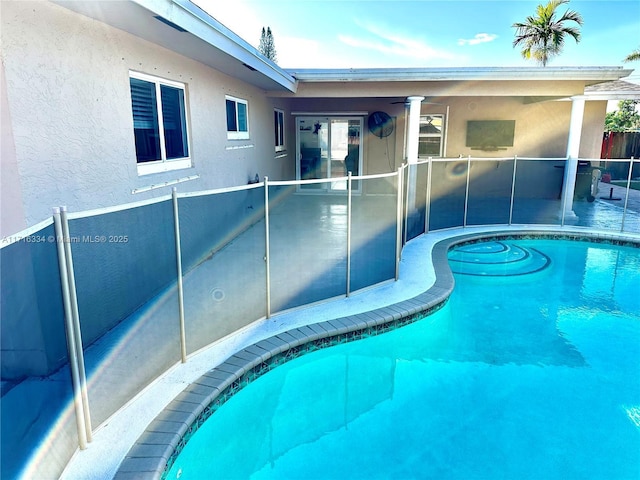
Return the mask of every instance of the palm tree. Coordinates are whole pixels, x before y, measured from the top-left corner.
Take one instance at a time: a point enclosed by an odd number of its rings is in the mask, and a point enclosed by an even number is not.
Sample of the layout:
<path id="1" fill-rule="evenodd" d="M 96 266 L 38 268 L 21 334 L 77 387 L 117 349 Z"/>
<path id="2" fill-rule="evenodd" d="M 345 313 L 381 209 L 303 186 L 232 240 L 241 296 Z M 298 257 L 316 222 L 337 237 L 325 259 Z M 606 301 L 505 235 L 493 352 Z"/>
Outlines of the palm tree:
<path id="1" fill-rule="evenodd" d="M 624 62 L 629 62 L 636 61 L 640 60 L 640 48 L 639 48 L 635 50 L 624 59 Z"/>
<path id="2" fill-rule="evenodd" d="M 580 41 L 581 34 L 578 27 L 564 25 L 568 22 L 576 22 L 580 27 L 583 23 L 582 15 L 574 11 L 568 9 L 560 18 L 556 20 L 556 11 L 559 6 L 568 2 L 570 0 L 550 0 L 546 6 L 538 5 L 535 16 L 528 16 L 525 23 L 515 23 L 511 26 L 517 29 L 513 43 L 514 47 L 521 45 L 523 58 L 528 59 L 533 58 L 544 67 L 552 56 L 558 55 L 563 48 L 566 35 L 573 37 L 576 42 Z"/>

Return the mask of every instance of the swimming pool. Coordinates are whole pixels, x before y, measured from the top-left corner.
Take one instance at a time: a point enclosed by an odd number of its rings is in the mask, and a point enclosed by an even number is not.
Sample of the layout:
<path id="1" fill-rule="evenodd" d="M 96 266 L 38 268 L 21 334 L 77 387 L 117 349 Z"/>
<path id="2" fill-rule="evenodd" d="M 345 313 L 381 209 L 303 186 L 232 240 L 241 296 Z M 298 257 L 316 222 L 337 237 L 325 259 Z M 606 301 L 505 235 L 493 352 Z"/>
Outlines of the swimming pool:
<path id="1" fill-rule="evenodd" d="M 219 408 L 194 434 L 167 474 L 167 478 L 578 478 L 637 478 L 640 473 L 640 387 L 637 376 L 640 358 L 640 301 L 638 294 L 639 249 L 569 241 L 517 240 L 518 254 L 508 241 L 463 246 L 451 254 L 452 268 L 458 271 L 454 293 L 444 308 L 417 322 L 385 334 L 313 352 L 289 362 L 256 379 Z M 540 252 L 549 262 L 528 268 L 525 259 L 536 256 L 530 252 Z"/>

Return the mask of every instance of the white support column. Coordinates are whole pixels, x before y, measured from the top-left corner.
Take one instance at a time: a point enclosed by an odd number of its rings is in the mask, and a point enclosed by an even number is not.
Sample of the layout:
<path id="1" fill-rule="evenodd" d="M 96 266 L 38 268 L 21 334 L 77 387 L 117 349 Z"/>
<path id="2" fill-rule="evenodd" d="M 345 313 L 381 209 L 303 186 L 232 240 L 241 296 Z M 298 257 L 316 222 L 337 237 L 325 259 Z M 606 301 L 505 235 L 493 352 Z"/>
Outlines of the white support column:
<path id="1" fill-rule="evenodd" d="M 409 164 L 407 189 L 408 193 L 408 214 L 410 217 L 416 208 L 417 174 L 417 169 L 415 165 L 418 161 L 419 139 L 421 104 L 425 97 L 421 96 L 410 96 L 405 100 L 408 107 L 408 123 L 406 135 L 406 147 L 407 163 Z"/>
<path id="2" fill-rule="evenodd" d="M 426 97 L 420 96 L 412 96 L 407 97 L 406 101 L 409 106 L 409 117 L 407 137 L 407 163 L 412 164 L 417 163 L 418 158 L 419 128 L 421 108 L 421 102 Z"/>
<path id="3" fill-rule="evenodd" d="M 561 217 L 564 219 L 577 217 L 573 211 L 573 201 L 575 189 L 580 145 L 585 105 L 585 96 L 572 97 L 572 106 L 570 124 L 566 155 L 567 159 L 565 167 L 562 191 L 562 204 Z"/>

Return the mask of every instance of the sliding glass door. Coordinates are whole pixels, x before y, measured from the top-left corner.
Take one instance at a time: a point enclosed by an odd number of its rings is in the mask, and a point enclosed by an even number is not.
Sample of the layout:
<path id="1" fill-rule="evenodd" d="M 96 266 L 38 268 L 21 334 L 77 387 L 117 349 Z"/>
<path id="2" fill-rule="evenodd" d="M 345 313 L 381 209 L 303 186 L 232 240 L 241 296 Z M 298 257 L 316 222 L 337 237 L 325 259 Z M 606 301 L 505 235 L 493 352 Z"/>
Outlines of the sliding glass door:
<path id="1" fill-rule="evenodd" d="M 346 191 L 347 183 L 344 178 L 350 170 L 353 176 L 360 174 L 362 167 L 361 135 L 363 122 L 361 117 L 318 117 L 306 116 L 297 118 L 296 124 L 297 130 L 296 143 L 298 155 L 297 174 L 297 179 L 336 179 L 335 181 L 313 184 L 302 185 L 300 190 L 311 191 L 317 190 L 324 191 Z M 354 181 L 353 189 L 357 187 Z"/>

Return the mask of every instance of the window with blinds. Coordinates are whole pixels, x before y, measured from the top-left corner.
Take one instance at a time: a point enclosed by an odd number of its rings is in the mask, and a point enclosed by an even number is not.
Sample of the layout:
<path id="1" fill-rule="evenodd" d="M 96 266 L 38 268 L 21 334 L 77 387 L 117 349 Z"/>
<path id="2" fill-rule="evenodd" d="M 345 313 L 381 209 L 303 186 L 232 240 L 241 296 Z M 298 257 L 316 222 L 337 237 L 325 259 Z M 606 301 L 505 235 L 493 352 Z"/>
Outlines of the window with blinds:
<path id="1" fill-rule="evenodd" d="M 436 157 L 442 157 L 444 116 L 440 114 L 435 114 L 431 115 L 424 115 L 420 116 L 419 142 L 418 153 L 419 158 Z"/>
<path id="2" fill-rule="evenodd" d="M 248 116 L 248 101 L 236 97 L 226 96 L 227 138 L 232 140 L 241 139 L 249 139 Z"/>
<path id="3" fill-rule="evenodd" d="M 184 84 L 169 81 L 143 74 L 130 72 L 130 85 L 136 155 L 139 174 L 157 172 L 190 167 L 191 163 L 189 156 L 188 135 L 185 101 L 185 88 Z"/>

